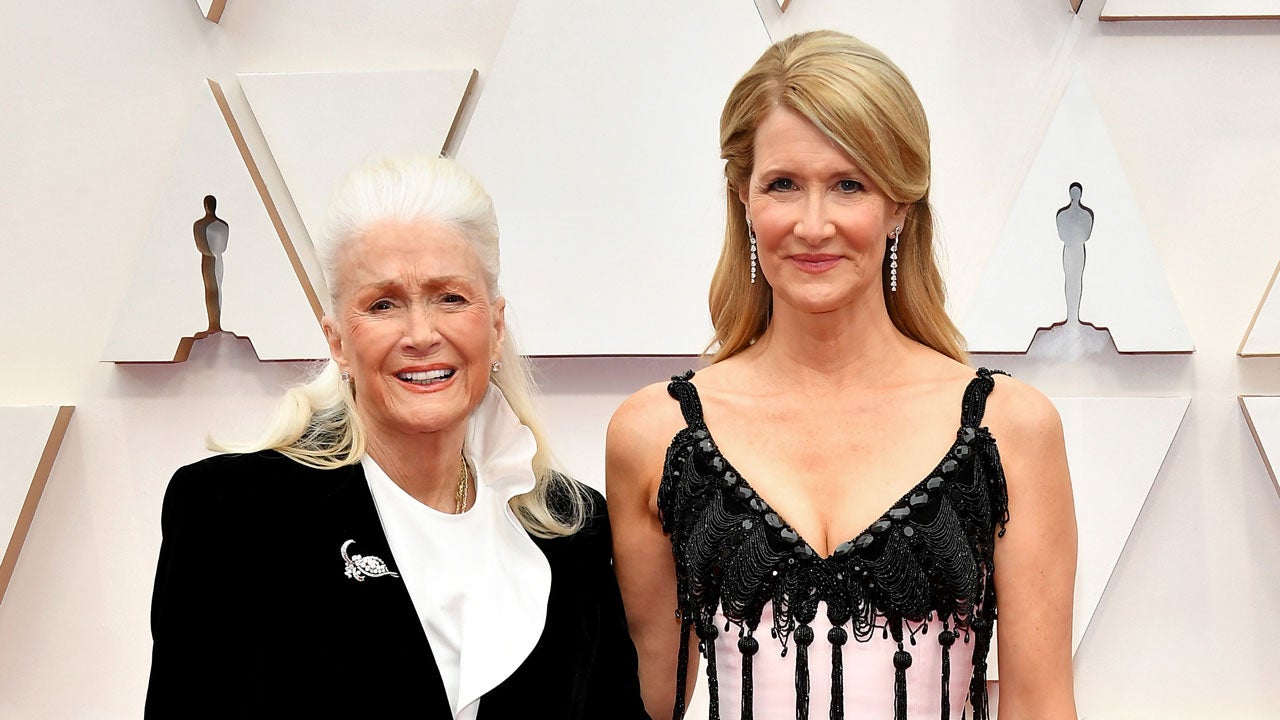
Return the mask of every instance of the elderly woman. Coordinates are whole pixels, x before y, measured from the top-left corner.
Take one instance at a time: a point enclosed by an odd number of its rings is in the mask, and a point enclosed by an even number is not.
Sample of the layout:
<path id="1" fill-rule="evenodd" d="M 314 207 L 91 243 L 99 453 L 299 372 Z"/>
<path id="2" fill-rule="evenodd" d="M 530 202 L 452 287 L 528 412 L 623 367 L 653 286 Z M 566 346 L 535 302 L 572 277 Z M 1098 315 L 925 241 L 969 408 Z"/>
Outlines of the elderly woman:
<path id="1" fill-rule="evenodd" d="M 847 35 L 825 31 L 794 36 L 771 47 L 733 88 L 721 118 L 721 147 L 727 186 L 727 232 L 709 297 L 715 337 L 710 367 L 640 391 L 618 409 L 608 432 L 607 477 L 618 576 L 639 655 L 642 689 L 651 715 L 681 718 L 702 654 L 714 718 L 961 718 L 967 701 L 976 718 L 988 718 L 987 663 L 998 607 L 1001 717 L 1074 720 L 1070 634 L 1076 535 L 1062 430 L 1052 404 L 1030 387 L 967 364 L 962 338 L 944 312 L 943 289 L 934 259 L 928 128 L 923 110 L 905 75 L 880 52 Z"/>
<path id="2" fill-rule="evenodd" d="M 272 427 L 257 445 L 181 468 L 164 497 L 161 550 L 152 608 L 153 651 L 147 717 L 210 717 L 642 718 L 635 653 L 629 638 L 610 558 L 610 532 L 602 497 L 552 469 L 547 445 L 533 414 L 530 375 L 504 325 L 504 299 L 498 294 L 498 234 L 492 203 L 477 181 L 449 159 L 375 163 L 356 172 L 335 195 L 327 239 L 317 248 L 331 294 L 332 314 L 322 320 L 333 358 L 314 380 L 289 392 Z"/>

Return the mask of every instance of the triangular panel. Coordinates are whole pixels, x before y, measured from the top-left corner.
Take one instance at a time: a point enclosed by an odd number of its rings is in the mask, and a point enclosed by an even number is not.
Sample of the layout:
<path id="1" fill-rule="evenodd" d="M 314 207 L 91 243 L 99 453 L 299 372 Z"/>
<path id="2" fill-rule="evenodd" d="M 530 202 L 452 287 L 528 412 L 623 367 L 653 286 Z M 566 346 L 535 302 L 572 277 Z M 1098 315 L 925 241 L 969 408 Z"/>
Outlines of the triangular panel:
<path id="1" fill-rule="evenodd" d="M 321 238 L 329 199 L 337 183 L 356 166 L 369 159 L 390 156 L 418 155 L 437 156 L 444 150 L 476 74 L 472 69 L 463 70 L 337 73 L 240 74 L 238 78 L 312 241 Z"/>
<path id="2" fill-rule="evenodd" d="M 1080 644 L 1188 408 L 1190 398 L 1081 398 L 1052 398 L 1061 417 L 1072 480 L 1078 531 L 1078 548 L 1072 645 L 1073 654 Z"/>
<path id="3" fill-rule="evenodd" d="M 1105 21 L 1134 20 L 1192 20 L 1280 18 L 1280 0 L 1106 0 L 1099 18 Z"/>
<path id="4" fill-rule="evenodd" d="M 1280 397 L 1264 396 L 1240 396 L 1240 402 L 1247 422 L 1257 444 L 1265 465 L 1274 483 L 1280 488 L 1280 430 Z"/>
<path id="5" fill-rule="evenodd" d="M 1082 75 L 1078 71 L 1069 84 L 1016 201 L 961 328 L 973 352 L 1026 352 L 1037 331 L 1067 321 L 1068 278 L 1072 273 L 1064 248 L 1083 241 L 1075 277 L 1081 278 L 1078 321 L 1109 331 L 1119 352 L 1191 352 L 1194 348 L 1136 204 L 1135 197 Z M 1071 212 L 1091 214 L 1081 239 L 1068 236 L 1059 216 L 1070 208 Z"/>
<path id="6" fill-rule="evenodd" d="M 204 17 L 211 22 L 218 23 L 225 9 L 227 0 L 196 0 Z"/>
<path id="7" fill-rule="evenodd" d="M 1242 341 L 1238 354 L 1244 356 L 1280 356 L 1280 292 L 1277 288 L 1277 277 L 1280 277 L 1280 264 L 1278 264 L 1258 306 Z"/>
<path id="8" fill-rule="evenodd" d="M 718 147 L 718 118 L 730 88 L 770 44 L 755 5 L 739 0 L 648 0 L 630 3 L 520 2 L 457 155 L 482 181 L 495 199 L 503 239 L 503 290 L 509 301 L 508 322 L 518 326 L 528 352 L 541 355 L 698 354 L 712 335 L 704 311 L 707 288 L 724 235 L 724 182 Z"/>
<path id="9" fill-rule="evenodd" d="M 1182 398 L 1056 398 L 1052 399 L 1062 418 L 1076 506 L 1079 541 L 1073 650 L 1079 646 L 1119 558 L 1186 413 L 1191 399 Z"/>
<path id="10" fill-rule="evenodd" d="M 194 340 L 206 336 L 214 326 L 212 306 L 218 307 L 219 328 L 250 339 L 260 360 L 296 360 L 328 357 L 328 350 L 318 323 L 320 304 L 305 277 L 243 143 L 220 88 L 210 81 L 197 103 L 136 264 L 133 281 L 107 343 L 103 359 L 116 362 L 168 362 L 185 360 Z M 215 197 L 214 216 L 225 223 L 225 248 L 217 255 L 222 269 L 215 271 L 197 243 L 198 226 L 211 213 L 205 199 Z M 212 272 L 221 272 L 221 279 L 213 279 Z"/>
<path id="11" fill-rule="evenodd" d="M 74 410 L 72 406 L 37 406 L 33 407 L 0 407 L 0 435 L 5 439 L 0 445 L 0 466 L 5 470 L 0 476 L 0 541 L 5 542 L 3 556 L 0 560 L 0 602 L 4 596 L 38 504 Z"/>

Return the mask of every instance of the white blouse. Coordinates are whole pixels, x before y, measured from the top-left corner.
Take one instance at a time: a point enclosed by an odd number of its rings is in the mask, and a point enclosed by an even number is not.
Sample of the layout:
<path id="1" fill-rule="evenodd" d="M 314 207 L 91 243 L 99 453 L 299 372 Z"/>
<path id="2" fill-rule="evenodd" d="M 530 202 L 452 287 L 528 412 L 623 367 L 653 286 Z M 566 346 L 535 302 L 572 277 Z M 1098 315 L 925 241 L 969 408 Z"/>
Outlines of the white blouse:
<path id="1" fill-rule="evenodd" d="M 550 565 L 508 506 L 508 500 L 535 487 L 531 461 L 537 447 L 531 432 L 518 419 L 499 390 L 493 385 L 471 417 L 464 451 L 475 470 L 476 502 L 464 514 L 444 514 L 416 500 L 401 488 L 367 455 L 361 461 L 397 570 L 404 581 L 434 655 L 455 720 L 475 720 L 481 696 L 507 679 L 532 652 L 545 626 L 551 579 Z"/>

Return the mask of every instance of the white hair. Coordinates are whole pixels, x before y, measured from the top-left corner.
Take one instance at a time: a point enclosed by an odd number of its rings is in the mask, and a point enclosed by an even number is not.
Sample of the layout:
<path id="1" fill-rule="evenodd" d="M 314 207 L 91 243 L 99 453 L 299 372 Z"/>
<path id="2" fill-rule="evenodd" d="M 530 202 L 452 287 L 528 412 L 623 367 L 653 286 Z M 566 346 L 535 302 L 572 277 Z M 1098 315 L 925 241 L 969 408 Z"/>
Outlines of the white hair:
<path id="1" fill-rule="evenodd" d="M 497 300 L 500 263 L 497 221 L 492 201 L 479 182 L 457 163 L 446 158 L 384 159 L 366 164 L 351 173 L 331 198 L 325 235 L 316 244 L 316 252 L 334 305 L 339 295 L 337 263 L 346 247 L 363 237 L 373 225 L 389 221 L 407 224 L 426 220 L 456 229 L 469 243 L 482 263 L 489 300 Z M 357 463 L 365 453 L 366 435 L 358 415 L 350 385 L 341 379 L 337 363 L 329 360 L 302 383 L 289 389 L 265 432 L 254 442 L 237 446 L 209 443 L 214 450 L 245 452 L 274 449 L 300 463 L 317 468 L 334 468 Z M 503 393 L 519 420 L 532 431 L 538 448 L 532 463 L 536 481 L 534 489 L 509 501 L 512 508 L 528 532 L 543 537 L 567 536 L 581 528 L 587 515 L 589 498 L 579 485 L 555 470 L 543 426 L 538 422 L 535 405 L 536 392 L 529 365 L 509 332 L 501 348 L 502 371 L 492 374 L 490 379 Z"/>

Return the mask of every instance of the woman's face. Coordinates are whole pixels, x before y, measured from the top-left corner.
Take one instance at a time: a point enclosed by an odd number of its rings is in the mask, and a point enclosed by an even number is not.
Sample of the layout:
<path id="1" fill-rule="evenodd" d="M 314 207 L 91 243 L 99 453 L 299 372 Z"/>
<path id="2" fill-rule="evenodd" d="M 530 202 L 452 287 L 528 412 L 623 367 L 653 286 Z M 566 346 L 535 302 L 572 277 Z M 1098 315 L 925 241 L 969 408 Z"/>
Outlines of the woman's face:
<path id="1" fill-rule="evenodd" d="M 336 279 L 338 290 L 334 317 L 325 317 L 323 324 L 333 358 L 350 376 L 355 389 L 357 411 L 372 435 L 430 433 L 457 427 L 484 398 L 492 362 L 499 358 L 503 338 L 505 299 L 489 300 L 481 264 L 469 243 L 454 229 L 431 222 L 388 222 L 373 226 L 364 237 L 349 244 L 337 258 Z"/>
<path id="2" fill-rule="evenodd" d="M 788 108 L 776 107 L 759 123 L 754 140 L 754 163 L 750 180 L 740 195 L 757 236 L 759 269 L 773 288 L 775 305 L 783 303 L 803 312 L 825 313 L 856 303 L 876 303 L 870 306 L 884 308 L 881 273 L 888 235 L 905 217 L 906 205 L 895 203 L 869 180 L 856 163 L 803 116 Z"/>

